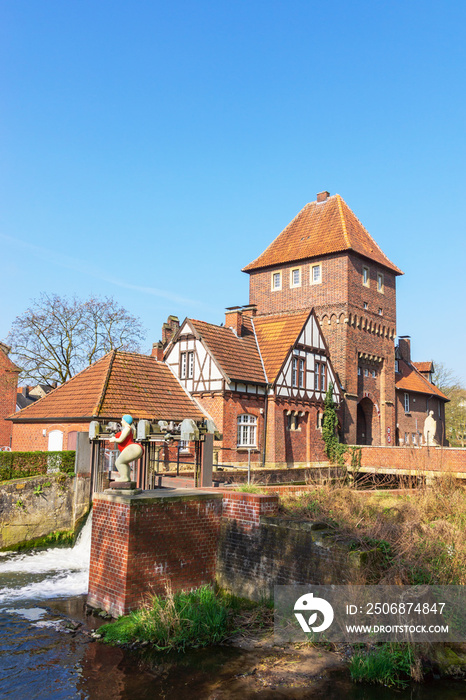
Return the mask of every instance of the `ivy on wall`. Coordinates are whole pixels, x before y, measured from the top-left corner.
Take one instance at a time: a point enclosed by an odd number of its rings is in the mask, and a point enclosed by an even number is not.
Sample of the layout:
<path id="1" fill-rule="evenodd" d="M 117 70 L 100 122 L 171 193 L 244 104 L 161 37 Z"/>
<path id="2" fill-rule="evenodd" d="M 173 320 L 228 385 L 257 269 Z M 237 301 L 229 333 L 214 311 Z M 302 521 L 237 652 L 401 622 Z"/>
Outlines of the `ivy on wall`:
<path id="1" fill-rule="evenodd" d="M 55 470 L 66 473 L 74 473 L 75 461 L 75 451 L 57 451 L 45 452 L 35 451 L 33 452 L 0 452 L 0 481 L 5 481 L 13 479 L 39 475 L 44 474 L 51 470 Z"/>
<path id="2" fill-rule="evenodd" d="M 343 457 L 346 451 L 346 446 L 339 442 L 338 433 L 338 420 L 336 410 L 336 405 L 333 399 L 333 384 L 330 382 L 326 395 L 324 405 L 324 413 L 322 427 L 322 437 L 324 441 L 326 454 L 332 464 L 344 465 L 344 461 Z"/>

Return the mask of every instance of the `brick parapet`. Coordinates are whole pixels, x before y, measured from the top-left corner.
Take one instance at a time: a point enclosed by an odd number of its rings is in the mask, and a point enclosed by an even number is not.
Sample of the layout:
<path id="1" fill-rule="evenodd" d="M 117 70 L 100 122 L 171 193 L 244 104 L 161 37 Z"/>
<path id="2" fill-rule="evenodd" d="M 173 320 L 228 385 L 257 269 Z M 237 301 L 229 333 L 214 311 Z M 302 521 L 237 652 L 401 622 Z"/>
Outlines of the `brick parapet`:
<path id="1" fill-rule="evenodd" d="M 428 471 L 466 473 L 466 448 L 424 447 L 396 447 L 374 446 L 361 446 L 361 468 L 380 469 L 420 471 Z M 344 456 L 348 465 L 351 460 L 351 451 Z"/>
<path id="2" fill-rule="evenodd" d="M 245 529 L 251 529 L 259 526 L 261 516 L 277 515 L 278 511 L 278 495 L 266 495 L 243 492 L 234 492 L 227 490 L 222 490 L 223 502 L 223 506 L 222 515 L 224 519 L 236 521 L 238 525 Z"/>

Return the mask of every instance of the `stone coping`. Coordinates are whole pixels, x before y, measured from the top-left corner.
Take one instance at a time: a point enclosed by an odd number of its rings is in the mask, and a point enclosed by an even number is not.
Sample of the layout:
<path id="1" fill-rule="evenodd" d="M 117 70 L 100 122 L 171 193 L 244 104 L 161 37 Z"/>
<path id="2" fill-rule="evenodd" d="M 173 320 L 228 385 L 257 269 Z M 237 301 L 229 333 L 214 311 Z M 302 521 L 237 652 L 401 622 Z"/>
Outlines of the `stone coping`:
<path id="1" fill-rule="evenodd" d="M 93 499 L 95 501 L 99 500 L 133 506 L 153 504 L 160 504 L 169 501 L 174 502 L 178 501 L 199 500 L 204 500 L 214 498 L 222 499 L 224 495 L 216 490 L 208 491 L 198 489 L 166 488 L 153 490 L 147 490 L 137 494 L 131 495 L 104 493 L 95 493 Z"/>

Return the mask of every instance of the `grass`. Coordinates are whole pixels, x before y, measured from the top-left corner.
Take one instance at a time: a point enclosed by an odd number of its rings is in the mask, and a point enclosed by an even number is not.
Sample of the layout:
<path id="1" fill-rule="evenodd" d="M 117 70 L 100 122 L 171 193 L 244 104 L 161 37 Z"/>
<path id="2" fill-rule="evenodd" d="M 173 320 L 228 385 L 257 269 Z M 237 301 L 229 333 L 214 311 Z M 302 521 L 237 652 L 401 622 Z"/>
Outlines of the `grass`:
<path id="1" fill-rule="evenodd" d="M 371 559 L 373 569 L 366 571 L 366 582 L 405 585 L 425 583 L 441 585 L 466 585 L 466 540 L 464 533 L 466 522 L 466 491 L 451 478 L 438 479 L 431 486 L 409 491 L 404 495 L 380 494 L 368 496 L 348 487 L 337 487 L 329 486 L 311 488 L 309 492 L 300 495 L 290 494 L 280 498 L 280 511 L 282 515 L 302 520 L 317 520 L 325 522 L 333 529 L 336 538 L 352 542 L 352 549 L 370 550 L 376 547 L 382 555 L 375 560 Z"/>
<path id="2" fill-rule="evenodd" d="M 252 484 L 244 484 L 240 486 L 239 486 L 234 489 L 234 491 L 241 492 L 250 493 L 254 493 L 258 494 L 262 492 L 261 488 Z"/>
<path id="3" fill-rule="evenodd" d="M 366 652 L 358 651 L 352 658 L 350 662 L 350 672 L 352 680 L 356 682 L 364 682 L 401 688 L 407 686 L 409 681 L 418 675 L 418 663 L 415 657 L 413 647 L 407 644 L 384 643 Z"/>
<path id="4" fill-rule="evenodd" d="M 165 597 L 156 595 L 152 596 L 146 606 L 99 628 L 105 642 L 115 645 L 149 642 L 155 649 L 166 651 L 202 647 L 216 644 L 226 641 L 240 629 L 271 626 L 272 612 L 266 604 L 252 603 L 220 591 L 216 592 L 209 586 L 203 586 L 193 591 L 172 593 L 170 590 Z"/>

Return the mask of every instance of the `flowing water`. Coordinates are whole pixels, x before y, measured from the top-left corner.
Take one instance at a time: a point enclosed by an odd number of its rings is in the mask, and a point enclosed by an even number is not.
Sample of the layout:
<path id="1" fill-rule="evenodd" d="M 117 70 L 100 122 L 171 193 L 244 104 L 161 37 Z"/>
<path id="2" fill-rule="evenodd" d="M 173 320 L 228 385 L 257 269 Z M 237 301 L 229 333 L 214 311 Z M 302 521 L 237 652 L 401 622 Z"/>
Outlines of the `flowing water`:
<path id="1" fill-rule="evenodd" d="M 42 698 L 46 700 L 77 699 L 102 700 L 163 698 L 167 700 L 195 699 L 224 700 L 307 698 L 363 700 L 466 700 L 465 684 L 452 682 L 441 682 L 413 687 L 403 692 L 368 686 L 352 685 L 345 672 L 338 671 L 322 678 L 313 679 L 308 688 L 252 687 L 247 681 L 264 657 L 264 651 L 247 651 L 226 647 L 218 647 L 181 654 L 157 654 L 146 651 L 132 651 L 109 647 L 94 641 L 81 631 L 98 626 L 99 620 L 85 615 L 85 597 L 87 590 L 91 525 L 89 519 L 74 548 L 57 548 L 25 554 L 12 553 L 0 554 L 0 698 L 23 700 Z M 79 631 L 66 626 L 70 620 L 79 620 L 84 624 Z"/>

